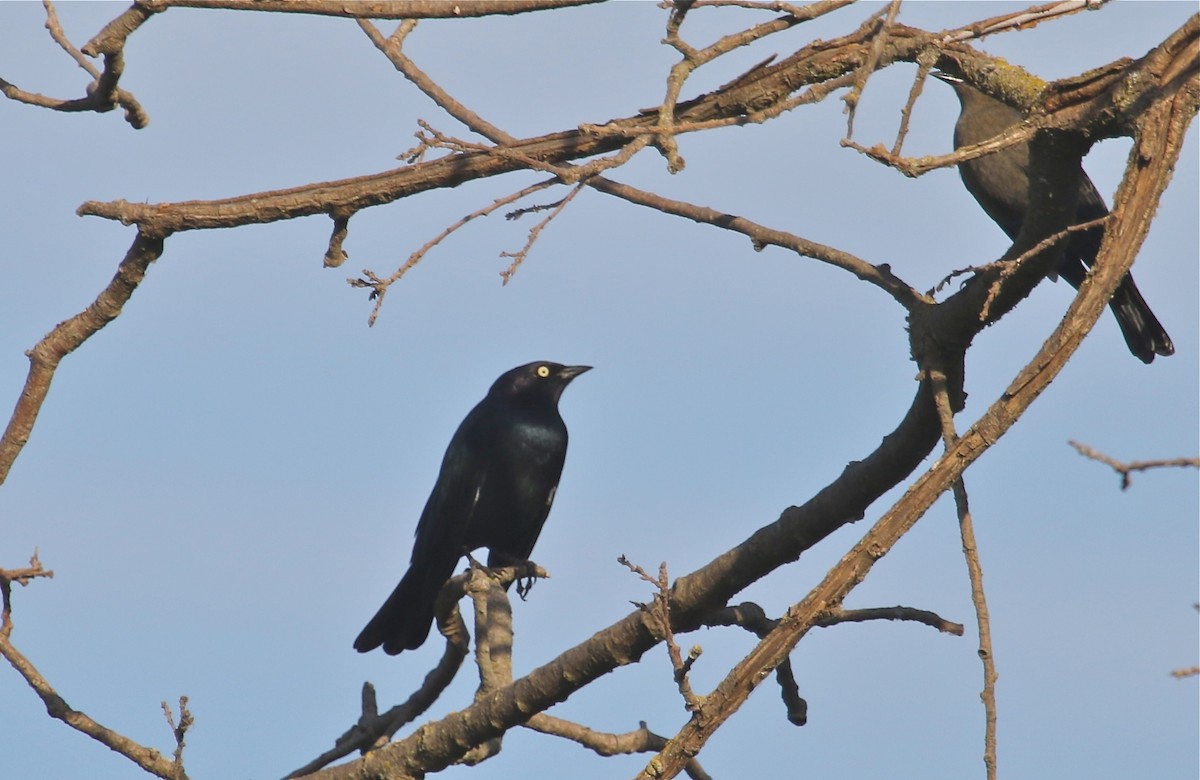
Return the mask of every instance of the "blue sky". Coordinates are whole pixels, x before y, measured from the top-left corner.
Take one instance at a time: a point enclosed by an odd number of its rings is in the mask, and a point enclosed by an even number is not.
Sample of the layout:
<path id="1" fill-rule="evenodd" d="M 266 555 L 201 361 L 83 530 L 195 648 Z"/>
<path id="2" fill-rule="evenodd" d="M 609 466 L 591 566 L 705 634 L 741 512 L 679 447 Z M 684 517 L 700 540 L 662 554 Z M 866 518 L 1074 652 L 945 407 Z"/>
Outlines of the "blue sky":
<path id="1" fill-rule="evenodd" d="M 324 218 L 175 236 L 119 319 L 64 361 L 31 439 L 0 492 L 0 566 L 21 566 L 36 546 L 56 577 L 17 591 L 14 640 L 69 702 L 112 728 L 167 752 L 172 746 L 158 703 L 188 694 L 196 720 L 186 757 L 192 777 L 278 778 L 324 750 L 355 718 L 361 682 L 374 681 L 386 705 L 404 699 L 437 659 L 434 645 L 395 658 L 354 653 L 351 641 L 404 571 L 413 528 L 453 429 L 501 371 L 536 358 L 596 366 L 566 391 L 561 407 L 573 437 L 560 491 L 534 558 L 554 575 L 515 610 L 517 673 L 531 669 L 623 616 L 649 593 L 615 558 L 686 574 L 808 497 L 876 445 L 908 406 L 914 386 L 902 310 L 872 287 L 818 263 L 585 190 L 546 231 L 511 284 L 501 287 L 502 252 L 521 248 L 530 222 L 486 218 L 457 233 L 393 288 L 374 329 L 366 294 L 343 281 L 363 268 L 389 274 L 415 248 L 464 214 L 542 177 L 531 173 L 464 185 L 355 215 L 342 269 L 321 268 L 330 223 Z M 1001 775 L 1020 777 L 1197 777 L 1197 684 L 1167 674 L 1197 661 L 1197 474 L 1183 470 L 1146 473 L 1121 493 L 1116 476 L 1066 446 L 1074 438 L 1124 460 L 1197 454 L 1200 423 L 1196 127 L 1134 271 L 1142 290 L 1173 337 L 1178 354 L 1146 367 L 1130 356 L 1108 314 L 1021 423 L 966 474 L 989 593 L 999 673 Z M 129 43 L 125 81 L 152 117 L 148 129 L 133 132 L 118 115 L 65 115 L 4 102 L 0 122 L 8 151 L 0 217 L 7 248 L 0 291 L 0 402 L 14 403 L 28 367 L 23 351 L 94 298 L 131 242 L 132 229 L 73 213 L 85 199 L 169 201 L 223 197 L 387 170 L 412 143 L 418 117 L 456 135 L 464 132 L 398 75 L 350 20 L 175 9 L 148 22 Z M 838 145 L 846 122 L 836 98 L 765 125 L 679 138 L 687 169 L 671 177 L 659 155 L 646 151 L 613 178 L 839 246 L 928 289 L 951 270 L 996 259 L 1008 244 L 948 170 L 911 181 Z M 811 723 L 788 726 L 772 684 L 765 684 L 700 755 L 715 778 L 777 773 L 781 761 L 810 776 L 958 778 L 982 775 L 981 677 L 974 642 L 915 625 L 871 624 L 814 631 L 792 655 Z M 420 23 L 407 52 L 450 93 L 510 134 L 526 137 L 628 114 L 660 102 L 673 53 L 662 44 L 664 12 L 648 1 L 512 17 Z M 980 45 L 1049 79 L 1144 53 L 1186 20 L 1195 3 L 1124 2 Z M 847 607 L 910 605 L 974 623 L 952 504 L 943 499 L 851 595 Z M 1 763 L 11 776 L 126 778 L 140 775 L 128 762 L 47 717 L 21 678 L 0 668 Z M 674 733 L 686 718 L 662 647 L 552 710 L 600 730 Z M 966 428 L 1036 350 L 1071 300 L 1066 284 L 1045 284 L 1004 321 L 979 336 L 968 360 Z M 0 4 L 0 75 L 24 88 L 62 97 L 81 94 L 84 77 L 45 34 L 40 3 Z M 505 778 L 523 772 L 603 778 L 636 774 L 646 757 L 599 758 L 568 742 L 515 730 L 497 759 L 446 777 Z M 775 615 L 802 597 L 866 528 L 858 523 L 744 592 Z M 714 87 L 767 56 L 850 31 L 873 5 L 797 27 L 692 78 L 685 96 Z M 891 143 L 915 68 L 898 65 L 871 77 L 854 130 L 860 144 Z M 947 152 L 958 102 L 935 82 L 919 101 L 906 152 Z M 750 637 L 724 628 L 686 637 L 706 649 L 693 680 L 703 693 L 752 646 Z M 1017 5 L 907 3 L 899 20 L 925 29 L 949 28 Z M 81 45 L 124 5 L 73 2 L 58 7 L 66 31 Z M 690 16 L 683 34 L 699 44 L 760 18 L 746 11 L 708 9 Z M 1128 139 L 1099 143 L 1084 165 L 1110 199 L 1128 155 Z M 475 683 L 465 671 L 429 717 L 469 704 Z"/>

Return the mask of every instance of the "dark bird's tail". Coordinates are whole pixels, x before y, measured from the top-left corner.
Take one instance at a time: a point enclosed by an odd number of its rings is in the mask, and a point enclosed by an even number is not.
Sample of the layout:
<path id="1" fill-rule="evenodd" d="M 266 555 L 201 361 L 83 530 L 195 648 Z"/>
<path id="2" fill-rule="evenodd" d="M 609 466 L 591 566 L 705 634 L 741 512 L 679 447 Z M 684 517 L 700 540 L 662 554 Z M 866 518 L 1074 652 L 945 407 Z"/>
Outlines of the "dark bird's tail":
<path id="1" fill-rule="evenodd" d="M 1172 341 L 1143 298 L 1130 275 L 1126 275 L 1112 297 L 1110 307 L 1118 322 L 1120 329 L 1130 351 L 1144 363 L 1151 363 L 1156 355 L 1169 356 L 1175 352 Z"/>
<path id="2" fill-rule="evenodd" d="M 455 560 L 448 565 L 435 567 L 426 564 L 411 566 L 391 594 L 354 641 L 354 648 L 361 654 L 382 646 L 386 654 L 395 655 L 405 650 L 415 649 L 425 642 L 434 619 L 435 604 L 441 587 L 453 573 Z"/>

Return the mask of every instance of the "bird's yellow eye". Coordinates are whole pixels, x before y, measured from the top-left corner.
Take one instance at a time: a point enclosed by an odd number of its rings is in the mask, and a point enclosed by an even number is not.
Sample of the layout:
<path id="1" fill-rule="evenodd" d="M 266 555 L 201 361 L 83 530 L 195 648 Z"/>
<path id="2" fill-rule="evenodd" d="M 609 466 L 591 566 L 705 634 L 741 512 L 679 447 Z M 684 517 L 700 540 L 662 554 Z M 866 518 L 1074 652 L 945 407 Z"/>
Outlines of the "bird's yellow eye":
<path id="1" fill-rule="evenodd" d="M 550 369 L 544 365 L 540 365 L 536 370 L 537 375 L 542 378 L 548 377 L 550 373 Z"/>

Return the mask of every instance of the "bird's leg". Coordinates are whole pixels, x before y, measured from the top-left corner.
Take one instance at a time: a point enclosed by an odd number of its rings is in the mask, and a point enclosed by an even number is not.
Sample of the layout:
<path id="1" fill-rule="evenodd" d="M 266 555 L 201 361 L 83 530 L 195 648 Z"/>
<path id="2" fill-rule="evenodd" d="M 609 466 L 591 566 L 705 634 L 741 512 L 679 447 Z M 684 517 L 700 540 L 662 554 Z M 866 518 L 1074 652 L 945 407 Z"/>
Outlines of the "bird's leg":
<path id="1" fill-rule="evenodd" d="M 526 597 L 533 588 L 533 583 L 538 581 L 538 577 L 536 577 L 527 570 L 525 576 L 517 580 L 517 595 L 520 596 L 522 601 L 526 600 Z"/>

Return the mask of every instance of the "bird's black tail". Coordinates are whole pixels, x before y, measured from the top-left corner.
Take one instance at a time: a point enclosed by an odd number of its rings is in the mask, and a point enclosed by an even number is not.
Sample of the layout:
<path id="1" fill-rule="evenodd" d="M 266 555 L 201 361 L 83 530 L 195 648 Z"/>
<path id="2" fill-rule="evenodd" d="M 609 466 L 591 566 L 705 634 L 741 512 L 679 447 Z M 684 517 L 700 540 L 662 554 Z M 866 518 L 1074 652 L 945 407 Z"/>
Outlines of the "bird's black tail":
<path id="1" fill-rule="evenodd" d="M 1146 364 L 1151 363 L 1156 355 L 1169 356 L 1175 352 L 1172 341 L 1145 301 L 1130 275 L 1126 275 L 1114 294 L 1110 302 L 1110 307 L 1118 322 L 1120 329 L 1130 351 Z"/>
<path id="2" fill-rule="evenodd" d="M 353 648 L 362 654 L 382 646 L 386 654 L 392 655 L 419 647 L 427 639 L 434 617 L 435 605 L 439 591 L 453 573 L 456 560 L 451 560 L 448 565 L 440 566 L 411 566 L 388 598 L 356 638 Z"/>

